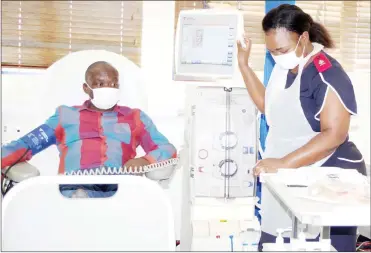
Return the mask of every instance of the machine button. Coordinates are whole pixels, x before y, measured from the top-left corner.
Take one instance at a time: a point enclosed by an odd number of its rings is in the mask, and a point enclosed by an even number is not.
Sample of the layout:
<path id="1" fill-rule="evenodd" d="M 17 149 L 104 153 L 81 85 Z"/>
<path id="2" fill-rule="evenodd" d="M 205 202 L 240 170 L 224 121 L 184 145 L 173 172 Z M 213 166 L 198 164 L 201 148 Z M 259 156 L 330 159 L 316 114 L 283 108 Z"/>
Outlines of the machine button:
<path id="1" fill-rule="evenodd" d="M 204 149 L 200 149 L 202 150 L 199 150 L 198 154 L 200 159 L 206 159 L 208 156 L 208 151 Z"/>

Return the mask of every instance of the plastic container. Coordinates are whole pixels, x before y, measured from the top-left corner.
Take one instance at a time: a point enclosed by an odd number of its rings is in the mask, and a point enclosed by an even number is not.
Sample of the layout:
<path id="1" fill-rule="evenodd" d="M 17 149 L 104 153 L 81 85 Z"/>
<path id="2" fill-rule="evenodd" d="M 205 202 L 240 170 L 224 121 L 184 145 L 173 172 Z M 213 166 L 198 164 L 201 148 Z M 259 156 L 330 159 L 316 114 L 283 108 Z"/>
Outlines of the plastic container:
<path id="1" fill-rule="evenodd" d="M 292 249 L 295 251 L 306 251 L 306 248 L 307 246 L 305 233 L 302 231 L 301 231 L 298 236 L 298 239 L 296 239 L 292 240 Z"/>
<path id="2" fill-rule="evenodd" d="M 282 229 L 277 229 L 277 236 L 275 242 L 275 251 L 285 251 L 286 249 L 284 243 L 283 235 L 282 234 L 286 231 Z"/>
<path id="3" fill-rule="evenodd" d="M 258 247 L 261 236 L 261 226 L 256 216 L 253 222 L 249 224 L 249 227 L 245 227 L 240 233 L 241 244 L 242 248 L 241 251 L 253 251 L 257 252 L 258 251 Z"/>
<path id="4" fill-rule="evenodd" d="M 278 245 L 275 243 L 263 243 L 263 246 L 262 251 L 265 252 L 287 252 L 291 251 L 289 245 L 290 244 L 286 244 Z"/>

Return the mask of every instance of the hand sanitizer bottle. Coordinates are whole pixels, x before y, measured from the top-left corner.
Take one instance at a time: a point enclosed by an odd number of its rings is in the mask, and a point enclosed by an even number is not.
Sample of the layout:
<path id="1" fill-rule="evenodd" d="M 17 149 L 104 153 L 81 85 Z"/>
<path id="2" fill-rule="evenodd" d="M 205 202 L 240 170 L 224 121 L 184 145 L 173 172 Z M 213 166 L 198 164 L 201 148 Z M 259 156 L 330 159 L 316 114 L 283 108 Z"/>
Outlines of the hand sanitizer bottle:
<path id="1" fill-rule="evenodd" d="M 306 251 L 306 237 L 304 232 L 302 231 L 301 230 L 298 236 L 298 248 L 295 250 L 300 251 Z"/>
<path id="2" fill-rule="evenodd" d="M 284 240 L 282 235 L 285 231 L 282 229 L 277 229 L 276 232 L 277 232 L 277 236 L 275 242 L 276 246 L 275 244 L 275 250 L 278 251 L 286 251 L 284 244 Z"/>

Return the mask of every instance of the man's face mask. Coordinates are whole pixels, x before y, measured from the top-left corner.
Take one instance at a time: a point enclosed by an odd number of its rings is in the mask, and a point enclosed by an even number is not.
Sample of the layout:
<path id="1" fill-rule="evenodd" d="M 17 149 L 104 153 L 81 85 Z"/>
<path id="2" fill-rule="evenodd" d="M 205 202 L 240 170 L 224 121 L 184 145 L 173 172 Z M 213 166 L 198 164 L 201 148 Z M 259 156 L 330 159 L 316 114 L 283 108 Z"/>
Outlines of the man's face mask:
<path id="1" fill-rule="evenodd" d="M 95 107 L 99 108 L 100 109 L 105 110 L 109 109 L 113 107 L 119 102 L 120 90 L 117 88 L 107 87 L 97 88 L 93 89 L 86 83 L 88 87 L 92 90 L 93 94 L 93 99 L 91 99 L 91 101 Z"/>
<path id="2" fill-rule="evenodd" d="M 296 51 L 301 38 L 301 36 L 300 36 L 297 44 L 294 50 L 288 53 L 281 55 L 276 56 L 272 54 L 271 54 L 276 63 L 281 67 L 288 70 L 292 69 L 299 65 L 299 64 L 304 57 L 304 54 L 305 48 L 304 46 L 303 53 L 300 57 L 298 57 L 296 55 Z"/>

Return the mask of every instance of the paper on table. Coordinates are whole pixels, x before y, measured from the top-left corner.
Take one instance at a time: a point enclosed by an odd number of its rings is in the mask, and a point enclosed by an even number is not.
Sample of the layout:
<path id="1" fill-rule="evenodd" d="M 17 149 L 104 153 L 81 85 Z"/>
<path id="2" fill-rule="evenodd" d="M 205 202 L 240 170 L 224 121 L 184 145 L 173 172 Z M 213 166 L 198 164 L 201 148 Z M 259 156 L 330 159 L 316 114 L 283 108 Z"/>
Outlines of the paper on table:
<path id="1" fill-rule="evenodd" d="M 366 204 L 370 202 L 370 183 L 365 176 L 361 176 L 357 177 L 352 180 L 348 178 L 347 179 L 339 177 L 336 175 L 329 175 L 327 178 L 320 180 L 309 186 L 307 190 L 307 194 L 298 197 L 305 198 L 318 201 L 330 203 L 349 204 L 362 205 Z"/>

